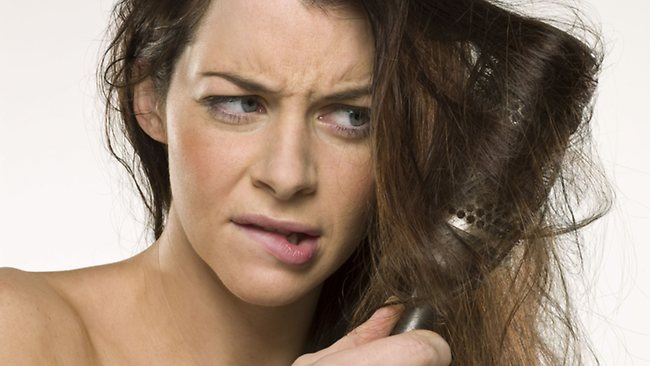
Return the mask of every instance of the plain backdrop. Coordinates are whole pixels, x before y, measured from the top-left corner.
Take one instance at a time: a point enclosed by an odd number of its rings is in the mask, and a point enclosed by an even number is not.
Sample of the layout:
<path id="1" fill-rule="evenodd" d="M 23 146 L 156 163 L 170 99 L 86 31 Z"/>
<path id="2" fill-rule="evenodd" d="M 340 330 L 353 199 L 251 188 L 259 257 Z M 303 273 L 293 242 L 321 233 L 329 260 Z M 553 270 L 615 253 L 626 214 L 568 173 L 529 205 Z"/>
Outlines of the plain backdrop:
<path id="1" fill-rule="evenodd" d="M 143 211 L 127 178 L 108 155 L 104 147 L 101 127 L 102 111 L 95 85 L 96 67 L 112 2 L 107 0 L 21 1 L 0 0 L 0 265 L 35 271 L 63 270 L 117 261 L 137 253 L 151 242 L 143 227 Z M 616 193 L 616 202 L 610 214 L 589 229 L 586 237 L 585 268 L 586 282 L 575 291 L 577 307 L 603 365 L 650 365 L 650 248 L 645 229 L 650 227 L 650 122 L 646 111 L 650 103 L 650 29 L 648 18 L 650 7 L 645 0 L 591 0 L 580 3 L 591 20 L 600 24 L 607 53 L 597 104 L 594 132 L 600 156 Z"/>

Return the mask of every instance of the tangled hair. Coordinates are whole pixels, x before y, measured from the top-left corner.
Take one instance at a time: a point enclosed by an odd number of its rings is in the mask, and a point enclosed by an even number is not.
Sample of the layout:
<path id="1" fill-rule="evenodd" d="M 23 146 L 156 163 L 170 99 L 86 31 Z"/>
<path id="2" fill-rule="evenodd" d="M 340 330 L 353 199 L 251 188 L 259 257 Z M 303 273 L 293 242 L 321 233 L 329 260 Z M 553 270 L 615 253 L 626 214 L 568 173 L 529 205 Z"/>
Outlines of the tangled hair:
<path id="1" fill-rule="evenodd" d="M 450 344 L 456 365 L 544 365 L 581 364 L 581 336 L 571 312 L 566 272 L 580 267 L 581 254 L 577 231 L 606 212 L 610 204 L 608 193 L 589 157 L 591 102 L 601 61 L 597 52 L 575 36 L 552 25 L 485 0 L 314 0 L 305 2 L 322 7 L 353 6 L 366 12 L 375 40 L 372 116 L 376 201 L 367 237 L 348 261 L 325 282 L 306 348 L 308 352 L 327 346 L 364 320 L 392 294 L 408 305 L 429 304 L 438 316 L 432 325 Z M 210 0 L 121 0 L 115 7 L 113 37 L 102 63 L 102 85 L 107 103 L 106 134 L 110 151 L 131 174 L 149 212 L 155 238 L 161 235 L 171 200 L 166 147 L 148 137 L 137 124 L 133 108 L 133 86 L 150 76 L 160 97 L 165 97 L 173 67 L 208 7 Z"/>

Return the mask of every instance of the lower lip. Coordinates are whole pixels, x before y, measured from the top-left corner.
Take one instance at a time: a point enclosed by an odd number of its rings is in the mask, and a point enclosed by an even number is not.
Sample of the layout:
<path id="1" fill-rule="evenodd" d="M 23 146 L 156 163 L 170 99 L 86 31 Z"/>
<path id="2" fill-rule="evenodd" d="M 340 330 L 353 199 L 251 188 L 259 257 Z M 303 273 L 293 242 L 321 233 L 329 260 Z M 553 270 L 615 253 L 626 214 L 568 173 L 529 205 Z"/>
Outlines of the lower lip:
<path id="1" fill-rule="evenodd" d="M 254 226 L 236 224 L 237 227 L 243 231 L 249 237 L 261 245 L 272 255 L 281 262 L 291 265 L 303 265 L 308 263 L 313 259 L 318 248 L 318 237 L 309 237 L 302 240 L 297 244 L 293 244 L 288 241 L 285 235 L 260 229 Z"/>

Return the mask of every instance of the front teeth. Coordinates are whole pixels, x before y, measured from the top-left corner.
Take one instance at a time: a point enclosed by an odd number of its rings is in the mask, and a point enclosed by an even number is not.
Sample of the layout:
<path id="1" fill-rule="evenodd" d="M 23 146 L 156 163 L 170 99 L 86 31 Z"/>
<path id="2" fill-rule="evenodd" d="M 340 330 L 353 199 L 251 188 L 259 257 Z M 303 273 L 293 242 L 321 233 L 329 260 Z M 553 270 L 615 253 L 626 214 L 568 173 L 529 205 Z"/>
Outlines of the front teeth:
<path id="1" fill-rule="evenodd" d="M 291 243 L 292 244 L 298 244 L 300 240 L 299 235 L 298 233 L 292 233 L 287 236 L 287 241 Z"/>
<path id="2" fill-rule="evenodd" d="M 286 240 L 292 244 L 297 244 L 301 241 L 302 237 L 302 234 L 294 232 L 292 233 L 286 234 L 286 232 L 282 232 L 276 229 L 272 228 L 261 227 L 263 230 L 280 234 L 286 235 Z"/>

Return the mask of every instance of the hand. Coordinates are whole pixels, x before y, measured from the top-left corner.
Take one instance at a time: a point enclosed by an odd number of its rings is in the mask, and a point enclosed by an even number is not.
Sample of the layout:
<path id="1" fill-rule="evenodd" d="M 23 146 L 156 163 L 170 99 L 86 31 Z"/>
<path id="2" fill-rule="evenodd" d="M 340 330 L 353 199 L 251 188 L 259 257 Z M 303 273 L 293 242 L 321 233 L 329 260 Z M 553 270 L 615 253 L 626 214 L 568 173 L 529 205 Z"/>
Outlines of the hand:
<path id="1" fill-rule="evenodd" d="M 421 366 L 446 366 L 451 364 L 451 352 L 448 344 L 439 334 L 426 330 L 416 330 L 392 336 L 388 336 L 405 308 L 401 305 L 393 305 L 380 308 L 364 323 L 329 347 L 318 352 L 303 355 L 296 360 L 292 366 L 329 366 L 346 365 L 364 366 L 368 365 L 379 366 Z"/>

